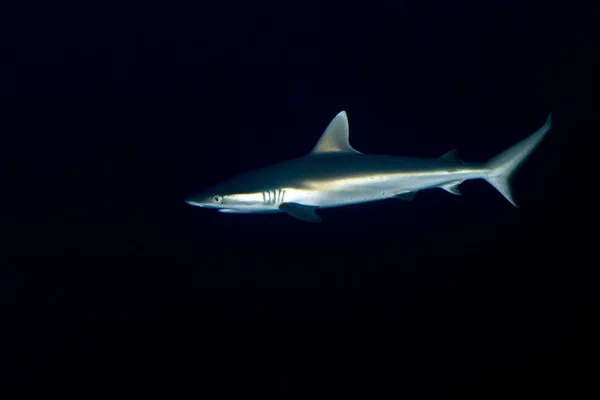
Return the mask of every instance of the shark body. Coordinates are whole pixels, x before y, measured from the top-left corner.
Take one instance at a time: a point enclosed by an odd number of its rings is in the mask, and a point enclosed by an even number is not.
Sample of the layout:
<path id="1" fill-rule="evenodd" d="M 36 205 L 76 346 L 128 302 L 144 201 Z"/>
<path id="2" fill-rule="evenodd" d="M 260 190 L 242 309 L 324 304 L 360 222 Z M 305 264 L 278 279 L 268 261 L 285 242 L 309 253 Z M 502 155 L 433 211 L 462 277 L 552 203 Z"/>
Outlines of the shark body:
<path id="1" fill-rule="evenodd" d="M 531 135 L 485 163 L 466 163 L 458 158 L 454 149 L 439 158 L 420 158 L 362 154 L 349 144 L 349 126 L 346 113 L 342 111 L 331 122 L 312 151 L 305 156 L 242 174 L 220 183 L 185 200 L 190 205 L 216 209 L 224 213 L 265 213 L 284 212 L 295 218 L 309 222 L 320 222 L 321 218 L 316 214 L 315 209 L 344 206 L 393 198 L 411 200 L 418 191 L 437 187 L 457 195 L 461 194 L 457 187 L 466 180 L 483 178 L 494 186 L 510 203 L 516 206 L 509 183 L 511 177 L 541 141 L 552 125 L 551 114 L 543 126 Z"/>

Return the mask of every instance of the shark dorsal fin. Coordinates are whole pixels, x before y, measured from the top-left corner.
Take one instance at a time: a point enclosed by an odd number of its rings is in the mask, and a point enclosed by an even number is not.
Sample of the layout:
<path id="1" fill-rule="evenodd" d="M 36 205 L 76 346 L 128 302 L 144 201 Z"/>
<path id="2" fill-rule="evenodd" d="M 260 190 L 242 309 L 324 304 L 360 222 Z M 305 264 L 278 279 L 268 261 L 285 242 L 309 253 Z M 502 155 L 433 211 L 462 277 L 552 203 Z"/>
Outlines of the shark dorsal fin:
<path id="1" fill-rule="evenodd" d="M 349 141 L 349 125 L 347 115 L 345 111 L 342 111 L 332 120 L 313 149 L 310 154 L 344 153 L 349 154 L 363 154 L 351 147 Z"/>

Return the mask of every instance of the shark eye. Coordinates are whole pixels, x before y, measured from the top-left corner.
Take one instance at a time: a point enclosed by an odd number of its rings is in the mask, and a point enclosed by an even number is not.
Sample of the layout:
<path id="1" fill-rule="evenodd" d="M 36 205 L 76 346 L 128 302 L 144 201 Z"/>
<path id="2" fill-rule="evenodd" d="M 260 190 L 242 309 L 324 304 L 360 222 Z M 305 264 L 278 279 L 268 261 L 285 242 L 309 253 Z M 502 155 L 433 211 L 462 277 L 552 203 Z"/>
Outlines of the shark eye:
<path id="1" fill-rule="evenodd" d="M 223 198 L 221 196 L 217 195 L 215 195 L 212 200 L 213 200 L 214 203 L 219 204 L 222 202 Z"/>

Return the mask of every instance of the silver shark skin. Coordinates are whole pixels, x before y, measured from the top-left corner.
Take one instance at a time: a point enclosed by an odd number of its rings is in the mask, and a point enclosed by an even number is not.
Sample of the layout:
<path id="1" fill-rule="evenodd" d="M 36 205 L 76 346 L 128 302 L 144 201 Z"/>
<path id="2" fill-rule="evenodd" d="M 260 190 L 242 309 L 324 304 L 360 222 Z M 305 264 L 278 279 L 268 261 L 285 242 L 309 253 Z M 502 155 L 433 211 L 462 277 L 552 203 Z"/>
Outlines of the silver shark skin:
<path id="1" fill-rule="evenodd" d="M 454 149 L 439 158 L 417 158 L 380 155 L 365 155 L 352 148 L 349 142 L 349 127 L 346 112 L 342 111 L 331 122 L 312 151 L 308 155 L 242 174 L 218 184 L 198 195 L 185 200 L 190 205 L 216 209 L 224 213 L 266 213 L 285 212 L 291 216 L 307 222 L 320 222 L 321 218 L 314 212 L 318 208 L 329 208 L 395 198 L 411 201 L 417 191 L 438 187 L 459 196 L 458 186 L 466 180 L 481 178 L 489 182 L 510 202 L 516 207 L 509 183 L 511 177 L 541 141 L 551 127 L 552 122 L 550 114 L 544 125 L 530 136 L 485 163 L 466 163 L 457 158 Z"/>

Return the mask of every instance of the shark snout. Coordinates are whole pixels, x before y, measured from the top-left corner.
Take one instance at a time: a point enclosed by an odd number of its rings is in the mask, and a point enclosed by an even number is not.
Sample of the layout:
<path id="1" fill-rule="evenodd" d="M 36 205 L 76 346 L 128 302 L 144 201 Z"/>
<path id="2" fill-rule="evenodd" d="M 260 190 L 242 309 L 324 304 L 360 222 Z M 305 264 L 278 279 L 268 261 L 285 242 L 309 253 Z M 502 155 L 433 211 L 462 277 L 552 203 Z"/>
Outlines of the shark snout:
<path id="1" fill-rule="evenodd" d="M 199 203 L 196 201 L 192 199 L 186 199 L 185 202 L 190 205 L 192 206 L 203 207 L 203 204 Z"/>

